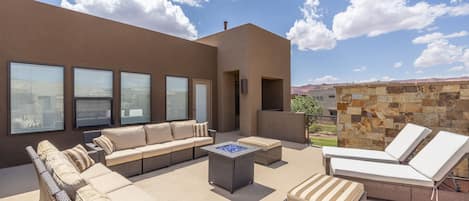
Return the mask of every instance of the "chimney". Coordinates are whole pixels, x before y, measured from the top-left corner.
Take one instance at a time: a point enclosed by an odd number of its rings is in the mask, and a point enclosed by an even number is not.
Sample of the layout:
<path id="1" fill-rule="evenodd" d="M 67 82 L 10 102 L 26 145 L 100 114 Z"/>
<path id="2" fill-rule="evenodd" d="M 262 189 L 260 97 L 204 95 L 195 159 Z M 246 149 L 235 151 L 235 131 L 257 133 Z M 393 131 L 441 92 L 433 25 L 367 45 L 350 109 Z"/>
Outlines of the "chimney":
<path id="1" fill-rule="evenodd" d="M 224 30 L 226 31 L 228 27 L 228 21 L 224 21 Z"/>

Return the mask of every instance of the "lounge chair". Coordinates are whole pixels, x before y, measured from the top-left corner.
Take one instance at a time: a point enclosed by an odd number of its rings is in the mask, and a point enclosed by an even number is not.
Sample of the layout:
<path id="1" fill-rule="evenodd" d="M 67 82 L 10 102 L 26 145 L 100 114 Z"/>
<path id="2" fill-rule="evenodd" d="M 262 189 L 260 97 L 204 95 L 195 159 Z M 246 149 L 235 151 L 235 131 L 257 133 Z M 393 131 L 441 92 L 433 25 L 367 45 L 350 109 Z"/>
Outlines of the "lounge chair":
<path id="1" fill-rule="evenodd" d="M 451 173 L 454 168 L 469 152 L 469 137 L 442 131 L 437 134 L 407 165 L 375 162 L 338 158 L 331 158 L 331 171 L 332 175 L 362 183 L 365 185 L 365 190 L 369 197 L 390 200 L 414 201 L 421 200 L 430 200 L 436 197 L 438 201 L 438 193 L 441 200 L 454 200 L 469 201 L 469 193 L 458 193 L 447 191 L 438 192 L 438 188 Z"/>
<path id="2" fill-rule="evenodd" d="M 329 174 L 330 164 L 330 158 L 341 158 L 354 159 L 387 163 L 403 163 L 409 156 L 417 147 L 433 130 L 414 124 L 408 123 L 399 133 L 389 145 L 388 145 L 384 151 L 369 150 L 352 148 L 332 147 L 326 146 L 322 148 L 323 156 L 323 162 L 325 166 L 326 173 Z"/>

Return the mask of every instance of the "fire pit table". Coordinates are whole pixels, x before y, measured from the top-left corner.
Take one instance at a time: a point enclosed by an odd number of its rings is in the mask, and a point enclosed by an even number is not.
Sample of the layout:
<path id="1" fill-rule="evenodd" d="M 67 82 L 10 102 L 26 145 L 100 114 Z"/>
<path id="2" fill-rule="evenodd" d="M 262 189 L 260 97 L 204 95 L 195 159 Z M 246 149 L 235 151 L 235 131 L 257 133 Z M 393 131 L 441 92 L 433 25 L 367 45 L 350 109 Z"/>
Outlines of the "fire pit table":
<path id="1" fill-rule="evenodd" d="M 240 188 L 253 183 L 254 181 L 254 157 L 259 148 L 247 145 L 242 145 L 236 142 L 227 142 L 208 146 L 201 148 L 208 152 L 209 164 L 208 170 L 209 172 L 208 180 L 210 184 L 221 187 L 227 190 L 231 193 Z"/>

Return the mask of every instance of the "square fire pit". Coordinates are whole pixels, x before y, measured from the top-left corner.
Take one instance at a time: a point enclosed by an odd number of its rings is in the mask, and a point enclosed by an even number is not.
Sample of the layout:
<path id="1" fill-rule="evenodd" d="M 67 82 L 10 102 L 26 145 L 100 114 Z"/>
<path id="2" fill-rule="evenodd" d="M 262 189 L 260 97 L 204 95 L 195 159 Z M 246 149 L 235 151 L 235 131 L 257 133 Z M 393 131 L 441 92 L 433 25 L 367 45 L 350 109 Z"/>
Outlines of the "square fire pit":
<path id="1" fill-rule="evenodd" d="M 260 149 L 258 148 L 246 145 L 242 145 L 236 142 L 227 142 L 208 146 L 201 148 L 208 152 L 209 162 L 209 177 L 208 179 L 210 184 L 216 185 L 225 189 L 231 193 L 240 188 L 253 183 L 254 173 L 254 153 Z"/>

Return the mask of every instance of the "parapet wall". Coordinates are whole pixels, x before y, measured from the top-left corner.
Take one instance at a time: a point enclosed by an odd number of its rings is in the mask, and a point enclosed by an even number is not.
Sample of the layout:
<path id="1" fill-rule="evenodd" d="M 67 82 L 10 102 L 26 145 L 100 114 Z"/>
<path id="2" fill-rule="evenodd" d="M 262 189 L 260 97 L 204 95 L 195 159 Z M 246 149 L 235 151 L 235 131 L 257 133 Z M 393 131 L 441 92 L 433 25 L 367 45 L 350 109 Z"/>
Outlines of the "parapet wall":
<path id="1" fill-rule="evenodd" d="M 337 123 L 339 135 L 339 146 L 344 147 L 352 147 L 379 150 L 383 150 L 394 138 L 406 123 L 413 123 L 425 126 L 431 128 L 433 131 L 430 137 L 426 139 L 419 149 L 429 141 L 438 131 L 443 130 L 466 135 L 469 135 L 469 81 L 464 82 L 409 83 L 411 84 L 393 83 L 363 84 L 340 86 L 336 87 L 338 118 Z M 456 171 L 457 175 L 469 177 L 469 163 L 465 159 L 458 167 Z"/>

